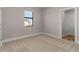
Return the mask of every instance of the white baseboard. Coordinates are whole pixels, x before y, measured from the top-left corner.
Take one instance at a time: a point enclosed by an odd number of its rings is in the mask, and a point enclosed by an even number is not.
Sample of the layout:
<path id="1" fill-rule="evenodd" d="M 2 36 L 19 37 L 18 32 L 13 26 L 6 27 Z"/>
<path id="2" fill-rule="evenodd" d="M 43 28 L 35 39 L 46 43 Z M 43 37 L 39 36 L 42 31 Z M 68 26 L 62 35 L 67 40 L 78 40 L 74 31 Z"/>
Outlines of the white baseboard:
<path id="1" fill-rule="evenodd" d="M 43 33 L 43 34 L 53 37 L 60 39 L 62 38 L 59 36 L 58 36 L 51 34 L 47 33 Z"/>
<path id="2" fill-rule="evenodd" d="M 79 41 L 74 42 L 78 44 L 79 44 Z"/>
<path id="3" fill-rule="evenodd" d="M 24 38 L 26 38 L 34 36 L 35 36 L 43 33 L 40 33 L 42 32 L 38 33 L 28 35 L 17 37 L 8 39 L 2 40 L 2 43 L 10 42 L 11 41 L 18 40 Z"/>
<path id="4" fill-rule="evenodd" d="M 2 46 L 2 42 L 0 40 L 0 49 Z"/>
<path id="5" fill-rule="evenodd" d="M 3 40 L 2 41 L 1 46 L 3 42 L 4 43 L 9 42 L 16 40 L 23 39 L 21 38 L 26 38 L 34 36 L 41 34 L 47 35 L 52 37 L 59 38 L 60 40 L 60 36 L 53 35 L 48 33 L 40 32 L 41 33 L 37 33 L 28 35 L 17 37 L 12 38 Z"/>

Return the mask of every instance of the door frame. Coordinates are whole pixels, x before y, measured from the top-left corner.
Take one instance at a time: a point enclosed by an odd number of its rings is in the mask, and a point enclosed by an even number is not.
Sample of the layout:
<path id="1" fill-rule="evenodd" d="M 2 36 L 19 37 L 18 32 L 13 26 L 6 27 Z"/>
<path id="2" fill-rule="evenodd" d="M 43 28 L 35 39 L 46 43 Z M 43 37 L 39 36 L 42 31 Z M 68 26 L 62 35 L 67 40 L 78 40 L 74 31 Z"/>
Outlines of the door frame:
<path id="1" fill-rule="evenodd" d="M 77 42 L 77 8 L 76 7 L 72 8 L 73 7 L 69 8 L 60 9 L 59 13 L 60 21 L 60 37 L 62 40 L 62 11 L 73 9 L 75 10 L 75 15 L 74 13 L 75 17 L 75 35 L 74 33 L 75 37 L 75 42 Z"/>

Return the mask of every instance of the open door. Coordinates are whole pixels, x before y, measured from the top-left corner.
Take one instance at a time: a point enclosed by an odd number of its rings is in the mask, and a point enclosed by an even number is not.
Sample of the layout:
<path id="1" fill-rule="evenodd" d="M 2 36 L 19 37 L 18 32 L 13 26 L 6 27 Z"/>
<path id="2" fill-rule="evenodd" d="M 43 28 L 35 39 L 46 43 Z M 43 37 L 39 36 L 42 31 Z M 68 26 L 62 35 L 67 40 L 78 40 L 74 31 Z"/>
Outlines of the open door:
<path id="1" fill-rule="evenodd" d="M 70 41 L 74 41 L 78 38 L 76 38 L 77 35 L 76 30 L 77 32 L 76 27 L 77 29 L 76 24 L 76 9 L 74 8 L 70 8 L 66 9 L 63 9 L 61 12 L 62 25 L 62 39 L 68 40 Z"/>

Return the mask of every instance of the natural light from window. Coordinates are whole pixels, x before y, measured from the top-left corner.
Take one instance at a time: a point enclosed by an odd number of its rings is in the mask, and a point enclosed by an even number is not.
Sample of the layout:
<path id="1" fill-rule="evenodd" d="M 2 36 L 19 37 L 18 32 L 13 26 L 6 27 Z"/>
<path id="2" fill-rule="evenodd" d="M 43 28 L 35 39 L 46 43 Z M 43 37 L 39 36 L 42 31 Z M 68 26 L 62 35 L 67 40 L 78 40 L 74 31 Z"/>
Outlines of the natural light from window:
<path id="1" fill-rule="evenodd" d="M 24 15 L 25 21 L 24 22 L 24 26 L 32 26 L 32 22 L 33 18 L 32 15 L 32 11 L 24 10 Z"/>

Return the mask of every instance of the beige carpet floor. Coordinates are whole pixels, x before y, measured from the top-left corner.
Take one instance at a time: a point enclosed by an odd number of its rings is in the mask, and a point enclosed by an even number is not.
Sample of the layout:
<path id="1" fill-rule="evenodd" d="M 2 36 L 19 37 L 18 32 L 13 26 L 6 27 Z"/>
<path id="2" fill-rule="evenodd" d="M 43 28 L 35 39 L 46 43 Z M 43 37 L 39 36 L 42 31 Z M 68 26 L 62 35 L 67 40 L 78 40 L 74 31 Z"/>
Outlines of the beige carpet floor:
<path id="1" fill-rule="evenodd" d="M 79 50 L 79 45 L 75 43 L 72 41 L 65 40 L 63 39 L 59 39 L 45 35 L 38 35 L 33 37 L 27 38 L 25 38 L 18 40 L 6 43 L 5 42 L 1 48 L 0 47 L 0 52 L 78 52 Z"/>

